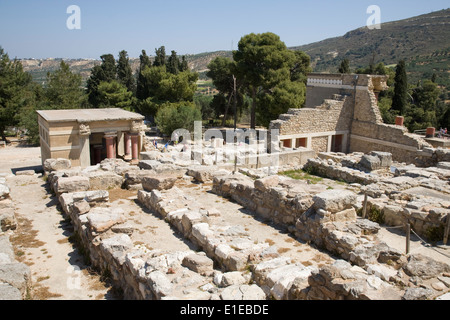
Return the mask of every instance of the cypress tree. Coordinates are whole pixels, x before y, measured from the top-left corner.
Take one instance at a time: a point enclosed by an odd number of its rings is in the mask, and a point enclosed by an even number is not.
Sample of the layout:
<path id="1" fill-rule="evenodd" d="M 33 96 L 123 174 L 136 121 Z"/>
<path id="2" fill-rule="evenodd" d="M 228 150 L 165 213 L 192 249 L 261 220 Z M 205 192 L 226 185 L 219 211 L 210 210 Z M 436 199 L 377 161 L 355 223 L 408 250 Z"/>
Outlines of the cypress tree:
<path id="1" fill-rule="evenodd" d="M 176 52 L 172 50 L 171 55 L 168 59 L 167 66 L 167 70 L 169 73 L 176 74 L 180 71 L 180 62 Z"/>
<path id="2" fill-rule="evenodd" d="M 166 57 L 165 46 L 161 46 L 159 49 L 155 49 L 155 55 L 156 53 L 155 59 L 153 65 L 156 66 L 163 66 L 167 64 Z"/>
<path id="3" fill-rule="evenodd" d="M 406 69 L 404 60 L 401 60 L 398 64 L 396 68 L 395 83 L 394 90 L 394 94 L 392 102 L 392 110 L 398 111 L 400 115 L 404 115 L 406 111 L 407 103 L 407 94 L 408 96 L 407 90 L 408 86 L 407 79 Z"/>
<path id="4" fill-rule="evenodd" d="M 344 74 L 348 74 L 350 73 L 349 60 L 347 59 L 345 59 L 341 62 L 338 72 Z"/>
<path id="5" fill-rule="evenodd" d="M 147 87 L 145 81 L 145 77 L 143 76 L 143 72 L 145 68 L 153 66 L 152 65 L 150 59 L 147 55 L 145 50 L 142 50 L 142 52 L 140 56 L 140 67 L 139 67 L 137 83 L 136 88 L 136 96 L 139 100 L 143 100 L 147 98 Z"/>
<path id="6" fill-rule="evenodd" d="M 124 50 L 119 53 L 119 58 L 117 66 L 117 76 L 119 83 L 123 84 L 128 90 L 129 91 L 134 93 L 135 89 L 135 84 L 127 52 Z"/>

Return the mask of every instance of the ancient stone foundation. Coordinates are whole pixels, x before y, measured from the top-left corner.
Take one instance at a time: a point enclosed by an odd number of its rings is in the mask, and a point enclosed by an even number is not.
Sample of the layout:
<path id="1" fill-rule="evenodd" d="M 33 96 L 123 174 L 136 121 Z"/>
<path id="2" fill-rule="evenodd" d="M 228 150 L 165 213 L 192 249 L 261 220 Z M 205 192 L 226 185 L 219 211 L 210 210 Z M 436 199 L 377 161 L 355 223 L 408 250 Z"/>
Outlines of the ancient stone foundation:
<path id="1" fill-rule="evenodd" d="M 180 166 L 172 163 L 172 175 L 164 171 L 164 166 L 155 162 L 143 162 L 139 167 L 131 166 L 120 160 L 107 160 L 97 166 L 84 169 L 72 168 L 48 172 L 48 183 L 57 194 L 63 210 L 71 219 L 80 244 L 85 250 L 93 266 L 110 275 L 115 285 L 123 290 L 125 299 L 221 299 L 225 300 L 292 299 L 432 299 L 448 291 L 450 266 L 419 255 L 408 255 L 390 247 L 379 238 L 380 225 L 356 215 L 362 206 L 361 193 L 356 185 L 352 188 L 331 189 L 323 184 L 312 185 L 307 182 L 276 175 L 253 179 L 248 176 L 211 166 Z M 268 243 L 251 239 L 242 225 L 216 224 L 221 215 L 220 207 L 201 208 L 173 183 L 173 179 L 212 184 L 212 192 L 238 203 L 266 221 L 271 221 L 285 229 L 297 240 L 320 249 L 335 261 L 319 267 L 309 266 L 282 255 Z M 92 190 L 92 179 L 102 178 L 101 186 L 116 185 L 116 176 L 120 176 L 122 188 L 138 189 L 137 201 L 145 208 L 168 223 L 184 238 L 191 242 L 196 249 L 175 252 L 152 250 L 132 241 L 133 230 L 127 222 L 129 213 L 109 205 L 109 190 Z M 376 153 L 361 161 L 361 156 L 356 163 L 372 170 L 382 170 L 389 162 L 388 154 Z M 367 192 L 372 191 L 370 207 L 375 199 L 377 183 L 387 183 L 382 179 L 375 182 L 367 180 Z M 414 172 L 398 167 L 399 178 Z M 340 155 L 331 155 L 336 163 Z"/>

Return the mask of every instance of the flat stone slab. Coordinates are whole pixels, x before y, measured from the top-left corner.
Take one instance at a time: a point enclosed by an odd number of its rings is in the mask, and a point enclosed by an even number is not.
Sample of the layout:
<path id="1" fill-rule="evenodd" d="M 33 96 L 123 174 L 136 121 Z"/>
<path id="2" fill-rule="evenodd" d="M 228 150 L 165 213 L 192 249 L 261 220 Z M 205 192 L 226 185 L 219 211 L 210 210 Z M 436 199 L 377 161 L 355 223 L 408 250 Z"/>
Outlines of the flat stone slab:
<path id="1" fill-rule="evenodd" d="M 110 210 L 106 208 L 96 208 L 87 213 L 86 216 L 87 220 L 91 228 L 96 232 L 101 233 L 106 231 L 113 226 L 120 223 L 124 222 L 124 214 L 123 210 L 119 209 Z"/>
<path id="2" fill-rule="evenodd" d="M 143 187 L 145 191 L 162 190 L 164 190 L 171 189 L 174 185 L 177 180 L 177 177 L 172 175 L 156 175 L 154 176 L 147 176 L 142 179 L 142 187 Z"/>
<path id="3" fill-rule="evenodd" d="M 89 190 L 90 186 L 90 183 L 89 178 L 80 176 L 74 176 L 72 177 L 60 177 L 57 182 L 56 185 L 55 192 L 59 194 L 64 193 L 70 193 Z"/>

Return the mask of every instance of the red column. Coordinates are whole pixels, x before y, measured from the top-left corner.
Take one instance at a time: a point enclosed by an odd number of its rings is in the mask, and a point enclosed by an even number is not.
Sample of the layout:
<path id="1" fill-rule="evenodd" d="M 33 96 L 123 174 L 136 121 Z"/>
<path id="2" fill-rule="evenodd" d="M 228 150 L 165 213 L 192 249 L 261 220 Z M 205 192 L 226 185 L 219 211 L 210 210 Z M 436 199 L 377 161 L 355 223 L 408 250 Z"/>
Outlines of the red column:
<path id="1" fill-rule="evenodd" d="M 132 146 L 131 137 L 130 133 L 125 133 L 125 159 L 131 159 L 131 150 Z"/>
<path id="2" fill-rule="evenodd" d="M 107 159 L 115 159 L 116 157 L 116 150 L 115 141 L 116 137 L 114 136 L 105 136 L 106 144 Z"/>
<path id="3" fill-rule="evenodd" d="M 137 134 L 131 134 L 131 137 L 132 161 L 137 161 L 139 157 L 138 142 L 139 135 Z"/>
<path id="4" fill-rule="evenodd" d="M 426 137 L 429 138 L 434 138 L 435 136 L 435 131 L 436 131 L 434 127 L 429 127 L 428 129 L 427 127 L 426 133 Z"/>
<path id="5" fill-rule="evenodd" d="M 404 117 L 400 116 L 398 116 L 397 118 L 396 116 L 395 124 L 399 126 L 403 126 L 404 121 Z"/>

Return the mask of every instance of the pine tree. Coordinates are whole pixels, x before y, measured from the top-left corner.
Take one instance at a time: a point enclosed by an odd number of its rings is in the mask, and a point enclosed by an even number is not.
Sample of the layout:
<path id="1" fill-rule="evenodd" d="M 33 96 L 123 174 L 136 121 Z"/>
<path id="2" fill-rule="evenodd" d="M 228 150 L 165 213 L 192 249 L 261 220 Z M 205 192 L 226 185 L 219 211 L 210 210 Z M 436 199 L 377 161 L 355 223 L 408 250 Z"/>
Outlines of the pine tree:
<path id="1" fill-rule="evenodd" d="M 397 111 L 400 115 L 404 115 L 406 111 L 408 99 L 408 91 L 407 93 L 408 86 L 406 70 L 405 61 L 401 60 L 398 64 L 396 68 L 395 83 L 394 90 L 394 94 L 392 102 L 392 110 Z"/>
<path id="2" fill-rule="evenodd" d="M 47 74 L 47 86 L 44 91 L 45 102 L 46 102 L 48 108 L 53 109 L 77 109 L 86 107 L 86 95 L 82 87 L 82 77 L 79 75 L 71 72 L 68 64 L 63 61 L 61 61 L 59 70 Z"/>
<path id="3" fill-rule="evenodd" d="M 117 66 L 117 76 L 119 83 L 120 83 L 126 87 L 130 92 L 134 93 L 136 88 L 134 79 L 127 52 L 124 50 L 119 53 L 119 58 Z"/>

